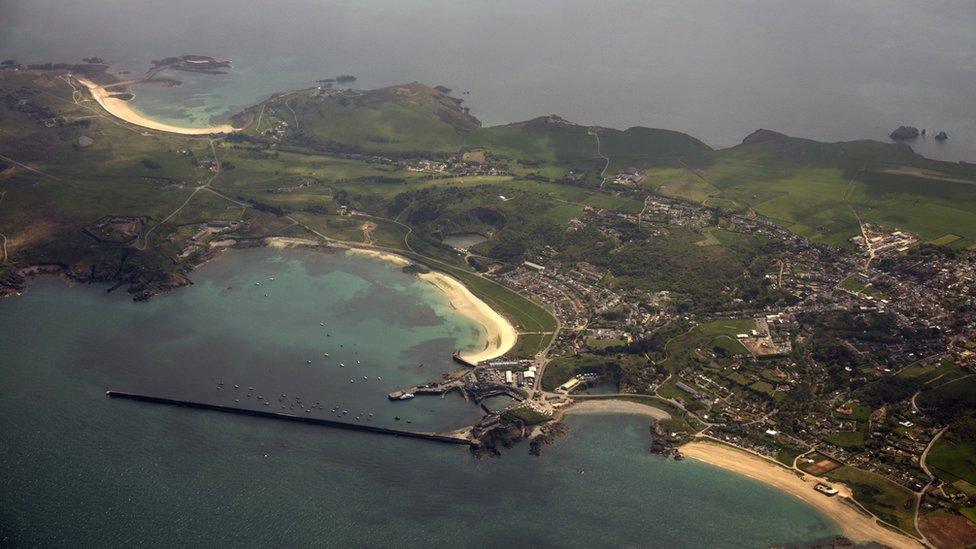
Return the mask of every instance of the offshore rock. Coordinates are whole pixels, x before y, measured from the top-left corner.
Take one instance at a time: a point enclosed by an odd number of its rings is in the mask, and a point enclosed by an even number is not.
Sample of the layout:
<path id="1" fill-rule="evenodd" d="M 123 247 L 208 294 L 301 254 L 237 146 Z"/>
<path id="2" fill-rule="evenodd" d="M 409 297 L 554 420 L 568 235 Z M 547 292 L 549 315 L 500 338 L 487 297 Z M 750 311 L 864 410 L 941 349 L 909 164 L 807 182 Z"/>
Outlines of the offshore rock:
<path id="1" fill-rule="evenodd" d="M 889 137 L 894 140 L 910 140 L 918 138 L 920 134 L 919 129 L 911 126 L 901 126 L 889 134 Z"/>

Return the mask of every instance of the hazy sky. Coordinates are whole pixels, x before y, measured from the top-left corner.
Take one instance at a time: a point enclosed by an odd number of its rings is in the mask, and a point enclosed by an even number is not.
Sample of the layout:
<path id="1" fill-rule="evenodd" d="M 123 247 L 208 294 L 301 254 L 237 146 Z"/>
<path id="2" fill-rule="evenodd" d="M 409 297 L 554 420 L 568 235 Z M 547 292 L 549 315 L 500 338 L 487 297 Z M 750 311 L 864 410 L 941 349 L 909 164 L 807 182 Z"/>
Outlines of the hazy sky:
<path id="1" fill-rule="evenodd" d="M 227 78 L 222 91 L 229 105 L 252 101 L 279 88 L 309 85 L 314 78 L 346 71 L 359 75 L 364 86 L 416 80 L 470 90 L 469 105 L 486 123 L 501 123 L 554 112 L 578 122 L 624 127 L 637 124 L 686 130 L 714 145 L 731 145 L 759 126 L 819 139 L 881 138 L 902 122 L 947 131 L 953 136 L 941 155 L 976 158 L 976 1 L 919 2 L 906 0 L 813 1 L 706 0 L 620 1 L 533 1 L 423 2 L 408 0 L 365 2 L 290 0 L 272 2 L 111 0 L 0 0 L 0 21 L 8 31 L 0 35 L 0 54 L 22 60 L 48 60 L 92 54 L 140 68 L 150 58 L 193 52 L 231 58 L 246 76 Z M 940 153 L 931 142 L 921 144 L 928 154 Z"/>

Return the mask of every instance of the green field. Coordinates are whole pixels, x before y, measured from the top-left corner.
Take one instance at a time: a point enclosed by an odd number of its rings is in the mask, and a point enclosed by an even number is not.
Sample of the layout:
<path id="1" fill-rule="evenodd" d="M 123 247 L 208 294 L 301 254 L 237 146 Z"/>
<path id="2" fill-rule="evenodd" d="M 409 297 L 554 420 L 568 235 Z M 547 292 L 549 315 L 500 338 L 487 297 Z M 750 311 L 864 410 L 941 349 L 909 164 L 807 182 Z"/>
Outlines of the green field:
<path id="1" fill-rule="evenodd" d="M 913 523 L 915 498 L 910 491 L 876 474 L 847 466 L 843 466 L 826 474 L 829 479 L 844 483 L 852 489 L 855 499 L 867 509 L 882 519 L 914 535 L 918 535 Z"/>
<path id="2" fill-rule="evenodd" d="M 928 244 L 940 246 L 946 246 L 951 244 L 963 238 L 959 235 L 951 234 L 946 234 L 936 238 L 929 241 L 928 240 Z"/>
<path id="3" fill-rule="evenodd" d="M 597 373 L 601 375 L 610 371 L 612 360 L 607 357 L 600 355 L 583 354 L 575 356 L 557 358 L 549 362 L 544 371 L 541 381 L 543 389 L 551 391 L 575 375 L 583 373 Z"/>
<path id="4" fill-rule="evenodd" d="M 959 439 L 949 434 L 943 436 L 930 451 L 925 462 L 936 475 L 950 483 L 957 479 L 961 479 L 976 486 L 976 441 Z"/>
<path id="5" fill-rule="evenodd" d="M 846 278 L 840 283 L 840 287 L 849 291 L 856 294 L 861 292 L 867 288 L 867 284 L 860 281 L 856 275 L 853 275 Z"/>
<path id="6" fill-rule="evenodd" d="M 849 431 L 847 432 L 838 432 L 828 436 L 825 440 L 826 442 L 845 448 L 858 448 L 863 446 L 865 442 L 865 433 L 861 431 Z"/>
<path id="7" fill-rule="evenodd" d="M 730 354 L 744 354 L 748 352 L 736 338 L 737 334 L 746 333 L 755 328 L 755 320 L 751 319 L 731 319 L 714 321 L 697 326 L 688 332 L 673 339 L 666 345 L 667 358 L 662 365 L 672 371 L 678 371 L 691 361 L 702 361 L 704 356 L 710 356 L 714 347 L 722 348 Z M 743 378 L 743 384 L 747 384 L 745 378 Z"/>
<path id="8" fill-rule="evenodd" d="M 943 360 L 936 363 L 925 363 L 908 367 L 899 372 L 898 377 L 906 379 L 911 379 L 919 383 L 928 383 L 937 380 L 941 383 L 947 383 L 964 375 L 964 371 L 951 361 L 947 360 Z"/>

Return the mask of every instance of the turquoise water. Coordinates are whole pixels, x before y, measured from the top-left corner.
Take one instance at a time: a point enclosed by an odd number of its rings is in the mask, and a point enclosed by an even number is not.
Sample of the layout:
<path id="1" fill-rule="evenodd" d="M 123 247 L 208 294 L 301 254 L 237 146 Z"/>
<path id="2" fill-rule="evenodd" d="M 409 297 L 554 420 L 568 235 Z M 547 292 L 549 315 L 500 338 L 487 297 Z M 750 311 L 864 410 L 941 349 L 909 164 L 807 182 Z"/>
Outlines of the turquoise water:
<path id="1" fill-rule="evenodd" d="M 230 251 L 193 274 L 196 285 L 137 304 L 122 294 L 105 294 L 102 286 L 69 287 L 54 279 L 35 280 L 27 294 L 0 302 L 0 434 L 0 545 L 5 546 L 461 546 L 514 545 L 594 547 L 647 546 L 698 547 L 757 547 L 822 538 L 839 532 L 830 521 L 794 498 L 760 484 L 696 462 L 668 462 L 648 454 L 647 419 L 631 416 L 589 415 L 570 418 L 571 433 L 533 458 L 524 444 L 505 452 L 501 458 L 478 460 L 461 447 L 247 417 L 108 399 L 103 391 L 112 388 L 221 403 L 233 402 L 233 383 L 274 398 L 283 394 L 322 401 L 326 413 L 336 403 L 355 411 L 373 411 L 376 424 L 393 425 L 398 414 L 418 428 L 445 428 L 467 424 L 479 416 L 478 408 L 455 396 L 390 403 L 386 391 L 429 379 L 450 367 L 450 348 L 478 343 L 477 328 L 453 314 L 444 297 L 431 287 L 378 260 L 313 252 L 262 250 Z M 239 404 L 255 407 L 256 393 Z"/>
<path id="2" fill-rule="evenodd" d="M 758 127 L 825 141 L 867 138 L 882 139 L 902 123 L 950 133 L 948 142 L 920 138 L 911 145 L 924 155 L 943 159 L 976 161 L 976 117 L 971 116 L 976 85 L 976 10 L 971 0 L 920 2 L 909 0 L 864 0 L 856 2 L 725 2 L 710 0 L 659 0 L 652 3 L 627 0 L 475 0 L 463 2 L 440 0 L 289 0 L 243 3 L 238 0 L 92 0 L 85 2 L 35 0 L 0 3 L 0 57 L 28 62 L 77 60 L 88 55 L 102 56 L 116 68 L 143 72 L 152 59 L 192 52 L 234 61 L 234 69 L 224 77 L 173 73 L 186 84 L 175 88 L 139 87 L 134 105 L 169 122 L 203 125 L 280 90 L 309 87 L 316 79 L 354 73 L 363 88 L 418 81 L 471 92 L 460 96 L 485 124 L 507 123 L 555 113 L 579 123 L 623 128 L 639 125 L 685 131 L 715 146 L 733 146 Z"/>

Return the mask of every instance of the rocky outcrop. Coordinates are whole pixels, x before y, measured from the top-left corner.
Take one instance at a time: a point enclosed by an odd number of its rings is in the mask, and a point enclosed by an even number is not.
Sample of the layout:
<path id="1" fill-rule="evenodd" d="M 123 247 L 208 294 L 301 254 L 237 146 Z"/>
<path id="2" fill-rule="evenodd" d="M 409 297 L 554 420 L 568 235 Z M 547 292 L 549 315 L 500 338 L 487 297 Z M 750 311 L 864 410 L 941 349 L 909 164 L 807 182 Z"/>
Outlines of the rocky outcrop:
<path id="1" fill-rule="evenodd" d="M 409 274 L 425 274 L 431 272 L 430 268 L 424 265 L 417 263 L 411 263 L 402 267 L 402 272 Z"/>
<path id="2" fill-rule="evenodd" d="M 568 428 L 562 421 L 557 421 L 542 425 L 539 429 L 539 433 L 530 440 L 530 455 L 539 456 L 543 447 L 552 444 L 558 436 L 568 433 Z"/>
<path id="3" fill-rule="evenodd" d="M 912 140 L 918 138 L 920 134 L 919 129 L 911 126 L 901 126 L 889 134 L 889 137 L 893 140 Z"/>
<path id="4" fill-rule="evenodd" d="M 671 436 L 662 429 L 657 421 L 652 420 L 650 426 L 651 438 L 650 453 L 667 458 L 671 457 L 676 460 L 681 460 L 683 457 Z"/>
<path id="5" fill-rule="evenodd" d="M 0 297 L 19 294 L 26 289 L 27 277 L 19 271 L 10 269 L 0 275 Z"/>
<path id="6" fill-rule="evenodd" d="M 943 141 L 949 138 L 945 131 L 940 131 L 935 137 L 936 140 Z"/>

